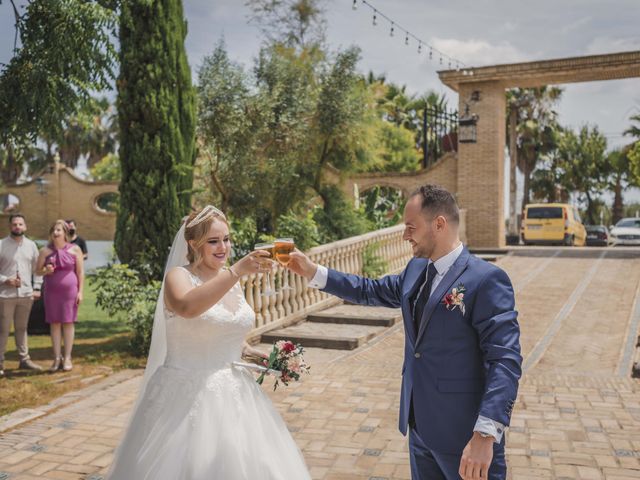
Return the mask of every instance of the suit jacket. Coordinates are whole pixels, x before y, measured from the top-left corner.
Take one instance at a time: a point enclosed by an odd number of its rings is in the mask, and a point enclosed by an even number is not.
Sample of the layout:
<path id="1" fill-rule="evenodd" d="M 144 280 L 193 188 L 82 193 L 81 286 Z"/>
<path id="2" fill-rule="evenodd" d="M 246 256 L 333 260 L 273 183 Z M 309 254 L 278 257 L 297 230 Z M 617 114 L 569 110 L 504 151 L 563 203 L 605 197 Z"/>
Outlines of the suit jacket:
<path id="1" fill-rule="evenodd" d="M 508 426 L 517 393 L 522 361 L 519 339 L 520 332 L 514 303 L 514 292 L 509 278 L 503 270 L 472 255 L 465 248 L 432 293 L 424 309 L 419 330 L 416 334 L 410 301 L 414 297 L 425 279 L 428 259 L 413 258 L 400 275 L 389 275 L 379 279 L 369 279 L 329 269 L 327 283 L 323 290 L 353 303 L 402 309 L 405 332 L 405 349 L 400 406 L 399 429 L 406 436 L 412 402 L 416 429 L 427 446 L 440 453 L 460 454 L 472 435 L 479 414 Z M 465 314 L 460 308 L 448 309 L 443 302 L 444 297 L 460 284 L 466 288 L 464 296 Z"/>

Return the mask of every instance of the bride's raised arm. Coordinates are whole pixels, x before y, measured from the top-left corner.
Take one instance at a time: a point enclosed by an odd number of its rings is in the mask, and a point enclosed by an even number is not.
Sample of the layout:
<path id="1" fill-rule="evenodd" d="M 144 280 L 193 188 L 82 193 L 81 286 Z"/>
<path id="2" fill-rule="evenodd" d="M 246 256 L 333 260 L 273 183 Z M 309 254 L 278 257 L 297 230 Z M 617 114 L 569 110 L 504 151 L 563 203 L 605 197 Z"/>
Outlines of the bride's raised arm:
<path id="1" fill-rule="evenodd" d="M 164 299 L 167 306 L 173 313 L 185 318 L 191 318 L 199 316 L 215 304 L 233 287 L 240 277 L 261 271 L 261 264 L 260 257 L 270 257 L 269 251 L 257 250 L 250 253 L 237 262 L 230 268 L 221 270 L 214 276 L 199 286 L 194 287 L 186 270 L 180 267 L 172 268 L 167 274 L 165 280 Z"/>

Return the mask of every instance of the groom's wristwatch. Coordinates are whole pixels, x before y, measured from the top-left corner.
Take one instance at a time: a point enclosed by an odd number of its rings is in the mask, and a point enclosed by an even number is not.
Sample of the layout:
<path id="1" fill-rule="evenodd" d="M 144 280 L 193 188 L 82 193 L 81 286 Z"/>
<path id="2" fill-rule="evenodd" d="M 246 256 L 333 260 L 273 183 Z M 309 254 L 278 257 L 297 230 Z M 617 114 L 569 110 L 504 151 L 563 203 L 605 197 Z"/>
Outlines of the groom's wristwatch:
<path id="1" fill-rule="evenodd" d="M 475 431 L 483 438 L 492 438 L 495 442 L 495 437 L 491 434 L 479 431 Z"/>

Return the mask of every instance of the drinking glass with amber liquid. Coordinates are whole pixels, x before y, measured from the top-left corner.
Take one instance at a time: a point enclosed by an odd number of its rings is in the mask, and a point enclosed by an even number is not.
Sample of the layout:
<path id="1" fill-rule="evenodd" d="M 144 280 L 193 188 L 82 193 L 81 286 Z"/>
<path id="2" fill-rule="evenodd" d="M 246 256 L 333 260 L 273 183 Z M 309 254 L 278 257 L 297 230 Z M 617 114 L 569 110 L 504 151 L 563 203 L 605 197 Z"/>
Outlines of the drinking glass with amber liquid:
<path id="1" fill-rule="evenodd" d="M 286 267 L 290 260 L 290 254 L 295 248 L 295 243 L 293 238 L 277 238 L 274 242 L 274 255 L 277 262 Z M 285 268 L 283 275 L 284 279 L 283 283 L 282 290 L 294 290 L 289 285 L 288 281 L 289 273 Z"/>
<path id="2" fill-rule="evenodd" d="M 254 245 L 254 250 L 263 250 L 269 252 L 270 257 L 258 257 L 260 264 L 260 269 L 266 273 L 267 284 L 267 288 L 262 294 L 262 296 L 272 296 L 276 293 L 271 287 L 271 283 L 270 272 L 272 268 L 272 260 L 274 256 L 274 243 L 259 243 Z"/>

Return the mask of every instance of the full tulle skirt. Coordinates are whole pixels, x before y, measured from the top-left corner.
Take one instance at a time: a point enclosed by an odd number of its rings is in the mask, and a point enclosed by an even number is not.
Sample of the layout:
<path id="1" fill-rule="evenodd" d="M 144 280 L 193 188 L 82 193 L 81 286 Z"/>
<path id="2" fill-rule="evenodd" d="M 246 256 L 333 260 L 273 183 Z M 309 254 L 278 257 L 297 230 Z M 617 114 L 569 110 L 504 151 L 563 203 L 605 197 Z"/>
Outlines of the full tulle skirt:
<path id="1" fill-rule="evenodd" d="M 268 398 L 256 383 L 253 375 L 243 368 L 228 365 L 213 371 L 195 371 L 163 366 L 153 374 L 135 410 L 129 427 L 118 449 L 108 479 L 113 480 L 301 480 L 311 479 L 301 453 L 282 419 Z"/>

